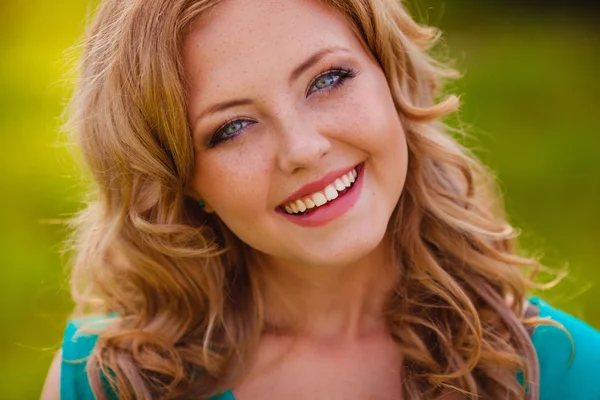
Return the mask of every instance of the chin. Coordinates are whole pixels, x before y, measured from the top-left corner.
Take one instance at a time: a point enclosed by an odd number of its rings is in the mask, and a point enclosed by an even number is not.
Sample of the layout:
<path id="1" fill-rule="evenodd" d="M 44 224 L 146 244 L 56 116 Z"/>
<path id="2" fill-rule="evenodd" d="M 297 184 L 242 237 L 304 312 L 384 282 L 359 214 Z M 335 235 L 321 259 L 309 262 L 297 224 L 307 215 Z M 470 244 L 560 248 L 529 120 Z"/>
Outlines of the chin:
<path id="1" fill-rule="evenodd" d="M 385 229 L 381 229 L 380 231 L 356 230 L 358 234 L 349 236 L 340 234 L 337 238 L 324 242 L 315 243 L 298 254 L 299 261 L 304 264 L 324 268 L 337 268 L 358 262 L 380 248 L 385 234 Z M 371 232 L 364 236 L 363 232 Z"/>

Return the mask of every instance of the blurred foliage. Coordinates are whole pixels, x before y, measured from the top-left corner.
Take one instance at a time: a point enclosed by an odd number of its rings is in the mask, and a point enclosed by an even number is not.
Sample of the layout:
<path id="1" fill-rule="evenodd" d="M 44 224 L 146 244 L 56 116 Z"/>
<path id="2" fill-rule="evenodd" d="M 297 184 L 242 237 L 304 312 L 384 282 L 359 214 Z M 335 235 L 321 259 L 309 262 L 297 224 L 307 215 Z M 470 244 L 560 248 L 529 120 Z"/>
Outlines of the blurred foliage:
<path id="1" fill-rule="evenodd" d="M 551 302 L 600 328 L 600 315 L 597 311 L 600 278 L 598 253 L 600 210 L 598 203 L 600 188 L 598 157 L 600 146 L 596 109 L 599 105 L 600 81 L 596 75 L 600 51 L 600 35 L 588 10 L 571 7 L 567 10 L 552 8 L 554 3 L 518 2 L 417 0 L 411 7 L 420 20 L 443 27 L 449 54 L 466 78 L 453 86 L 453 91 L 462 95 L 464 106 L 459 116 L 466 129 L 476 140 L 471 140 L 476 152 L 498 175 L 512 222 L 523 230 L 522 245 L 528 254 L 544 255 L 543 263 L 557 268 L 569 264 L 572 273 L 559 286 L 543 294 Z M 60 115 L 71 88 L 66 73 L 74 64 L 64 52 L 81 37 L 89 5 L 85 0 L 64 0 L 59 2 L 3 0 L 0 5 L 0 185 L 3 189 L 0 239 L 0 284 L 1 318 L 6 324 L 0 332 L 1 376 L 0 399 L 38 399 L 45 374 L 54 352 L 59 346 L 63 328 L 71 306 L 65 262 L 58 254 L 67 229 L 51 221 L 67 217 L 81 206 L 79 180 L 73 176 L 75 170 L 69 151 L 59 143 Z"/>

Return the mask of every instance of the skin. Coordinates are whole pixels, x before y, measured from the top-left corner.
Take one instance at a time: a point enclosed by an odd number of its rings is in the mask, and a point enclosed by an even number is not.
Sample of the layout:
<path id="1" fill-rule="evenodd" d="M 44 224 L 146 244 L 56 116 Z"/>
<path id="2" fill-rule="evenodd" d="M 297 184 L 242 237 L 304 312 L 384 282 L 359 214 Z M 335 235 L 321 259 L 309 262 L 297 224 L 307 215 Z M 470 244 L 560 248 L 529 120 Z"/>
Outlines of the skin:
<path id="1" fill-rule="evenodd" d="M 381 315 L 385 295 L 396 277 L 391 262 L 387 225 L 404 187 L 408 159 L 405 135 L 383 72 L 341 14 L 314 1 L 229 0 L 216 8 L 209 16 L 196 23 L 183 45 L 184 68 L 189 85 L 188 110 L 195 141 L 196 159 L 193 189 L 197 197 L 207 202 L 206 211 L 215 213 L 237 236 L 255 250 L 265 265 L 264 278 L 268 321 L 278 326 L 278 334 L 263 334 L 258 354 L 245 380 L 233 390 L 238 400 L 261 398 L 268 392 L 274 398 L 399 399 L 401 355 L 391 340 Z M 358 201 L 349 212 L 323 226 L 306 228 L 296 225 L 275 211 L 292 192 L 334 170 L 354 165 L 365 162 L 363 190 Z M 335 87 L 314 86 L 314 79 L 333 66 L 354 69 L 356 76 Z M 242 118 L 252 121 L 234 139 L 210 146 L 214 133 L 228 121 Z M 291 72 L 313 55 L 327 48 L 332 50 L 296 76 Z M 210 111 L 215 104 L 246 98 L 247 102 L 215 112 Z M 295 325 L 294 334 L 285 329 Z"/>

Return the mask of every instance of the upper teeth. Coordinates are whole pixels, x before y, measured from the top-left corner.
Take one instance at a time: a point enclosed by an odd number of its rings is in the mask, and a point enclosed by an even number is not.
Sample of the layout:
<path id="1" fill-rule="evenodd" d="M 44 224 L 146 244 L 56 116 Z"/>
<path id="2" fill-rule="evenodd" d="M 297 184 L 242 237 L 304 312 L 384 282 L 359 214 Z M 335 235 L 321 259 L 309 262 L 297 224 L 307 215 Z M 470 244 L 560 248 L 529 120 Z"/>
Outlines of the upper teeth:
<path id="1" fill-rule="evenodd" d="M 351 186 L 355 181 L 358 174 L 355 168 L 353 170 L 336 179 L 324 189 L 322 191 L 316 192 L 304 198 L 293 201 L 283 206 L 288 214 L 294 214 L 305 211 L 312 208 L 319 207 L 338 197 L 338 192 L 340 192 Z"/>

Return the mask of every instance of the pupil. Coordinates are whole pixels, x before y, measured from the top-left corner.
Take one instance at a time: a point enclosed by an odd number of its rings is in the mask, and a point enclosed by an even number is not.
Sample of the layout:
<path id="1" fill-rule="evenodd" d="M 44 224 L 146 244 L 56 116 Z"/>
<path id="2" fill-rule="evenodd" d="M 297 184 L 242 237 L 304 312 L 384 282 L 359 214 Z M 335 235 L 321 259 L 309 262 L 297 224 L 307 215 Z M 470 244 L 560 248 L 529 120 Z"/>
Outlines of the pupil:
<path id="1" fill-rule="evenodd" d="M 319 79 L 317 87 L 318 86 L 322 88 L 330 85 L 334 82 L 335 78 L 333 76 L 329 75 L 330 76 L 325 76 L 320 79 Z"/>
<path id="2" fill-rule="evenodd" d="M 240 125 L 242 124 L 238 121 L 231 124 L 226 131 L 227 134 L 235 133 L 237 130 L 241 129 Z"/>

